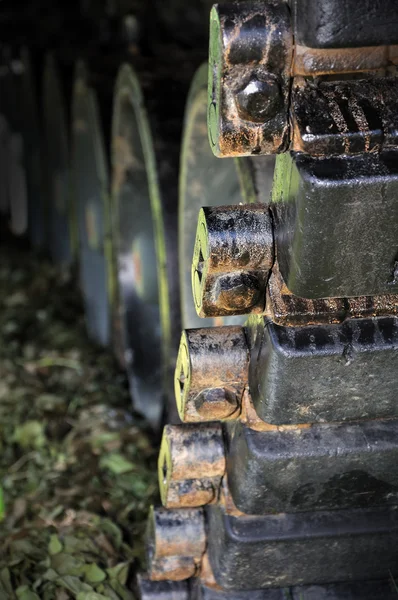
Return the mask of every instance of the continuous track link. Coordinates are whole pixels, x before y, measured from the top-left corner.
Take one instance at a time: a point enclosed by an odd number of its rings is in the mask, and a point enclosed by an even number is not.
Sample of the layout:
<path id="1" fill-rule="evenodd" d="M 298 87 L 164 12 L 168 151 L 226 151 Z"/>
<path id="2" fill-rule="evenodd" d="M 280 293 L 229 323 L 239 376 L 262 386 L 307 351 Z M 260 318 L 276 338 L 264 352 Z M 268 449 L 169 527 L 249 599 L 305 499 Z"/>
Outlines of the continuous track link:
<path id="1" fill-rule="evenodd" d="M 388 0 L 381 6 L 365 0 L 359 14 L 355 1 L 270 0 L 266 2 L 222 3 L 211 9 L 209 64 L 201 66 L 193 79 L 186 106 L 178 177 L 178 123 L 182 125 L 181 106 L 169 107 L 167 120 L 162 103 L 171 79 L 169 71 L 119 50 L 104 66 L 104 55 L 94 52 L 74 65 L 73 95 L 71 69 L 57 71 L 56 57 L 46 58 L 42 104 L 47 160 L 48 219 L 35 220 L 39 204 L 37 172 L 41 151 L 28 163 L 21 149 L 33 149 L 38 138 L 37 109 L 31 104 L 31 129 L 17 119 L 6 92 L 0 99 L 0 153 L 13 157 L 8 176 L 0 184 L 0 208 L 15 235 L 28 233 L 33 247 L 42 248 L 43 231 L 49 231 L 47 249 L 57 263 L 78 262 L 89 335 L 102 345 L 111 345 L 128 374 L 134 405 L 157 428 L 165 421 L 157 466 L 162 507 L 152 507 L 147 521 L 147 571 L 136 578 L 136 594 L 142 600 L 250 600 L 387 600 L 395 598 L 394 580 L 398 575 L 398 418 L 396 398 L 398 363 L 398 178 L 397 115 L 398 13 L 396 3 Z M 0 80 L 6 89 L 31 87 L 27 50 L 17 55 L 24 66 L 20 71 L 5 50 Z M 172 77 L 175 87 L 186 92 L 188 67 Z M 26 183 L 25 197 L 12 188 L 16 168 Z"/>
<path id="2" fill-rule="evenodd" d="M 339 13 L 331 18 L 331 28 L 326 36 L 321 15 L 313 6 L 319 40 L 307 49 L 299 44 L 308 37 L 300 4 L 272 3 L 221 4 L 211 11 L 208 99 L 207 108 L 210 147 L 217 156 L 255 162 L 276 153 L 274 176 L 258 188 L 252 205 L 213 201 L 221 196 L 218 189 L 200 211 L 191 269 L 193 304 L 198 315 L 217 327 L 192 329 L 190 324 L 182 335 L 175 376 L 175 398 L 183 425 L 165 426 L 159 460 L 159 481 L 164 508 L 155 509 L 148 518 L 148 580 L 139 580 L 141 598 L 162 596 L 159 579 L 197 581 L 175 591 L 190 597 L 283 598 L 344 598 L 387 597 L 394 592 L 386 580 L 396 572 L 396 433 L 395 395 L 398 352 L 396 252 L 398 216 L 394 190 L 397 164 L 394 98 L 397 84 L 394 35 L 379 56 L 368 21 L 362 21 L 360 34 L 352 28 L 350 43 L 338 35 Z M 225 325 L 245 313 L 252 316 L 241 326 Z M 206 540 L 190 527 L 200 516 Z M 200 154 L 192 160 L 194 174 L 202 163 Z M 396 20 L 396 7 L 389 5 L 389 13 Z M 271 194 L 265 201 L 262 192 L 272 187 Z M 353 17 L 355 8 L 347 3 L 346 10 Z M 188 116 L 185 142 L 191 135 Z M 193 179 L 191 189 L 203 190 Z M 186 268 L 182 282 L 189 280 Z M 322 2 L 326 11 L 332 3 Z"/>

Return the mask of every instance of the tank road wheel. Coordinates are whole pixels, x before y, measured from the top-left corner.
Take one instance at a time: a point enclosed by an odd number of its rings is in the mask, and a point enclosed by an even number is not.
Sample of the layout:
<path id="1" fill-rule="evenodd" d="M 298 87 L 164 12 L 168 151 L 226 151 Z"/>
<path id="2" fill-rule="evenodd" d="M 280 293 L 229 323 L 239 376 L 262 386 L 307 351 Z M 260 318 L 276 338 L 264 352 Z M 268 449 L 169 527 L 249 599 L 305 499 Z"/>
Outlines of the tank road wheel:
<path id="1" fill-rule="evenodd" d="M 11 137 L 9 111 L 9 93 L 10 83 L 9 70 L 3 49 L 3 54 L 1 58 L 0 83 L 2 92 L 0 96 L 0 212 L 2 220 L 2 230 L 7 228 L 8 224 L 10 207 L 9 190 L 10 154 L 10 139 Z"/>
<path id="2" fill-rule="evenodd" d="M 171 371 L 175 356 L 173 333 L 176 328 L 174 315 L 178 307 L 172 279 L 176 279 L 176 266 L 174 254 L 166 242 L 174 237 L 174 232 L 170 228 L 170 208 L 176 207 L 176 199 L 164 196 L 168 193 L 167 186 L 163 185 L 161 195 L 158 166 L 149 123 L 139 82 L 133 70 L 127 64 L 120 69 L 115 90 L 112 132 L 112 217 L 114 257 L 113 334 L 117 354 L 128 373 L 135 408 L 144 414 L 152 424 L 158 424 L 162 414 L 166 394 L 170 393 L 172 380 Z"/>
<path id="3" fill-rule="evenodd" d="M 9 214 L 9 167 L 8 169 L 9 159 L 10 131 L 7 119 L 3 111 L 3 107 L 1 105 L 0 112 L 0 214 L 3 219 L 7 219 Z M 0 79 L 0 84 L 4 84 L 1 78 Z"/>
<path id="4" fill-rule="evenodd" d="M 9 129 L 9 138 L 7 132 L 7 127 L 5 127 L 5 140 L 8 137 L 8 176 L 9 230 L 16 236 L 22 236 L 26 234 L 28 229 L 28 206 L 26 172 L 25 166 L 26 154 L 23 135 L 24 129 L 24 115 L 22 81 L 23 66 L 19 58 L 14 56 L 11 49 L 6 48 L 3 55 L 5 74 L 5 86 L 4 113 Z"/>
<path id="5" fill-rule="evenodd" d="M 110 128 L 110 113 L 111 99 L 109 95 L 97 93 L 96 87 L 92 84 L 90 75 L 84 63 L 79 62 L 76 67 L 73 93 L 72 116 L 72 167 L 73 187 L 79 231 L 79 257 L 80 279 L 85 306 L 86 323 L 90 337 L 100 344 L 106 346 L 110 340 L 109 261 L 106 257 L 110 242 L 110 226 L 109 205 L 110 188 L 109 157 L 107 151 L 106 127 Z"/>
<path id="6" fill-rule="evenodd" d="M 21 101 L 23 121 L 23 134 L 25 154 L 26 178 L 28 201 L 28 231 L 30 243 L 35 250 L 42 250 L 45 244 L 47 233 L 46 224 L 47 220 L 44 187 L 43 158 L 43 142 L 39 112 L 38 99 L 38 93 L 35 82 L 35 74 L 34 65 L 28 48 L 22 48 L 20 55 L 21 75 L 21 82 L 20 87 L 22 96 Z"/>
<path id="7" fill-rule="evenodd" d="M 179 264 L 182 322 L 183 328 L 190 328 L 244 323 L 245 317 L 220 317 L 203 319 L 197 316 L 192 295 L 191 271 L 193 254 L 197 229 L 197 217 L 202 206 L 217 206 L 255 202 L 262 203 L 268 202 L 272 185 L 275 160 L 273 156 L 261 157 L 254 160 L 250 158 L 238 159 L 231 161 L 218 160 L 213 154 L 210 147 L 207 128 L 208 67 L 205 63 L 198 70 L 193 80 L 188 98 L 185 116 L 180 169 L 179 192 Z"/>
<path id="8" fill-rule="evenodd" d="M 0 105 L 0 157 L 1 161 L 0 166 L 0 173 L 1 177 L 0 184 L 0 210 L 2 217 L 2 231 L 7 231 L 10 227 L 10 187 L 11 179 L 10 175 L 13 167 L 12 161 L 11 146 L 12 131 L 11 126 L 11 100 L 12 88 L 11 73 L 9 61 L 9 49 L 6 47 L 2 49 L 1 58 L 1 63 L 0 82 L 1 86 Z"/>
<path id="9" fill-rule="evenodd" d="M 47 167 L 49 227 L 50 233 L 48 242 L 50 255 L 55 263 L 66 265 L 73 261 L 76 243 L 74 227 L 74 214 L 71 189 L 68 124 L 65 94 L 63 88 L 60 73 L 52 56 L 48 54 L 45 65 L 43 87 L 43 117 Z"/>

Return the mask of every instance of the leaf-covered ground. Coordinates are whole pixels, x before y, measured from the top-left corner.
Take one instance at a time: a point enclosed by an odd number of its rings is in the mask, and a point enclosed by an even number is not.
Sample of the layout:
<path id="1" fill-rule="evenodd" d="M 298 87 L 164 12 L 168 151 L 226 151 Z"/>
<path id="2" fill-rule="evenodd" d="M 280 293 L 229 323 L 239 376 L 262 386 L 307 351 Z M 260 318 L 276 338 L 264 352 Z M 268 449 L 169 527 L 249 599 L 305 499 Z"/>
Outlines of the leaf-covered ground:
<path id="1" fill-rule="evenodd" d="M 142 537 L 148 506 L 156 497 L 156 450 L 143 422 L 131 413 L 126 381 L 110 351 L 103 351 L 88 341 L 77 286 L 70 273 L 55 268 L 46 262 L 32 259 L 26 252 L 2 249 L 0 253 L 0 473 L 4 508 L 0 531 L 0 600 L 69 600 L 133 599 L 132 575 L 142 557 Z"/>

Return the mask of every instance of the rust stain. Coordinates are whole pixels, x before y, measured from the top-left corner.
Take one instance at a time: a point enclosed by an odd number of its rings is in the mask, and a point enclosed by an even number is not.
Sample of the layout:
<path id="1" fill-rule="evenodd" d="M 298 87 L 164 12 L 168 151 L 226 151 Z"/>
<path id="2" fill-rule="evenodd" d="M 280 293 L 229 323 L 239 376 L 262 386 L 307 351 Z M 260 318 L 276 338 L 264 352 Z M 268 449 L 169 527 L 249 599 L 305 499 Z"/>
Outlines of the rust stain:
<path id="1" fill-rule="evenodd" d="M 267 206 L 260 204 L 213 207 L 203 207 L 199 214 L 197 233 L 192 271 L 196 310 L 201 317 L 214 317 L 254 313 L 262 313 L 264 309 L 265 287 L 274 258 L 274 247 L 271 217 Z"/>
<path id="2" fill-rule="evenodd" d="M 207 587 L 215 590 L 222 591 L 222 587 L 218 585 L 215 579 L 213 571 L 210 564 L 208 553 L 206 552 L 203 556 L 201 565 L 200 574 L 200 579 L 201 583 Z"/>
<path id="3" fill-rule="evenodd" d="M 168 507 L 196 507 L 211 503 L 217 500 L 220 483 L 226 467 L 224 444 L 221 425 L 217 423 L 206 425 L 201 424 L 193 425 L 167 425 L 164 429 L 158 463 L 159 484 L 163 506 Z"/>
<path id="4" fill-rule="evenodd" d="M 177 363 L 175 381 L 175 393 L 181 419 L 186 422 L 193 422 L 232 418 L 236 418 L 240 411 L 240 402 L 243 391 L 248 379 L 249 354 L 244 330 L 240 327 L 229 326 L 216 328 L 206 328 L 194 330 L 187 330 L 182 337 Z"/>
<path id="5" fill-rule="evenodd" d="M 305 46 L 295 45 L 294 61 L 292 67 L 292 76 L 308 76 L 312 77 L 333 74 L 348 74 L 353 73 L 377 71 L 381 69 L 386 69 L 389 65 L 397 62 L 398 52 L 398 45 L 386 46 L 351 48 L 327 49 L 319 49 L 309 48 Z"/>
<path id="6" fill-rule="evenodd" d="M 348 318 L 358 318 L 394 315 L 398 315 L 398 296 L 394 295 L 355 297 L 357 298 L 332 298 L 311 300 L 294 296 L 287 288 L 276 261 L 274 265 L 267 289 L 266 315 L 276 324 L 286 326 L 296 326 L 341 323 Z"/>
<path id="7" fill-rule="evenodd" d="M 149 576 L 152 581 L 165 581 L 163 580 L 180 581 L 185 580 L 195 576 L 198 570 L 198 566 L 192 557 L 185 557 L 175 556 L 173 557 L 167 557 L 151 561 L 149 569 Z"/>
<path id="8" fill-rule="evenodd" d="M 167 487 L 166 494 L 166 501 L 162 504 L 167 508 L 186 508 L 203 506 L 217 502 L 218 498 L 218 490 L 215 486 L 216 481 L 214 479 L 200 480 L 175 481 L 169 481 Z M 219 481 L 216 485 L 219 486 Z"/>
<path id="9" fill-rule="evenodd" d="M 299 432 L 304 429 L 309 429 L 313 424 L 285 425 L 278 425 L 278 426 L 267 423 L 260 419 L 257 414 L 252 401 L 249 390 L 245 390 L 242 405 L 242 413 L 240 419 L 242 423 L 251 429 L 258 431 L 295 431 Z"/>
<path id="10" fill-rule="evenodd" d="M 202 508 L 182 508 L 170 510 L 163 508 L 152 508 L 148 517 L 147 532 L 147 545 L 149 557 L 156 560 L 167 557 L 176 557 L 174 556 L 186 557 L 201 558 L 206 546 L 206 537 L 204 519 L 204 514 Z"/>
<path id="11" fill-rule="evenodd" d="M 214 89 L 219 90 L 216 98 L 211 99 L 216 102 L 220 117 L 217 143 L 219 156 L 239 156 L 272 153 L 282 151 L 286 146 L 288 127 L 288 109 L 289 79 L 292 56 L 292 36 L 289 25 L 289 14 L 284 6 L 276 2 L 269 2 L 263 7 L 246 5 L 243 9 L 241 4 L 232 15 L 231 9 L 225 14 L 222 5 L 217 5 L 217 14 L 220 30 L 220 39 L 212 41 L 219 44 L 220 60 L 215 71 Z M 251 81 L 268 76 L 270 72 L 277 73 L 281 88 L 282 105 L 277 115 L 273 115 L 259 124 L 239 116 L 236 97 L 240 90 Z M 263 44 L 257 56 L 253 55 L 251 44 L 253 38 L 246 33 L 250 25 L 257 36 L 262 35 Z M 262 17 L 267 25 L 261 28 L 255 23 L 262 21 L 258 16 Z"/>

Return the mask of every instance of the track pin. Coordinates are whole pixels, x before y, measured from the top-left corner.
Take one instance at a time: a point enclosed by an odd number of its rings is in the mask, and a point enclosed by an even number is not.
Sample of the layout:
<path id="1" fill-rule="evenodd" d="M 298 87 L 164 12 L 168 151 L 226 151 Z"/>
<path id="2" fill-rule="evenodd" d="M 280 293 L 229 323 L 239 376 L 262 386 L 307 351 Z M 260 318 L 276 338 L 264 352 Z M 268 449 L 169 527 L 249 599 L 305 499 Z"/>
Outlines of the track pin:
<path id="1" fill-rule="evenodd" d="M 249 354 L 244 329 L 238 326 L 226 326 L 214 328 L 193 329 L 184 331 L 181 339 L 175 374 L 175 396 L 180 419 L 185 422 L 192 422 L 235 419 L 240 415 L 242 395 L 248 380 L 248 374 Z"/>
<path id="2" fill-rule="evenodd" d="M 218 494 L 222 478 L 226 468 L 224 445 L 221 425 L 217 423 L 201 424 L 167 425 L 164 429 L 158 463 L 159 484 L 162 503 L 167 508 L 197 507 L 212 503 L 218 500 Z"/>

